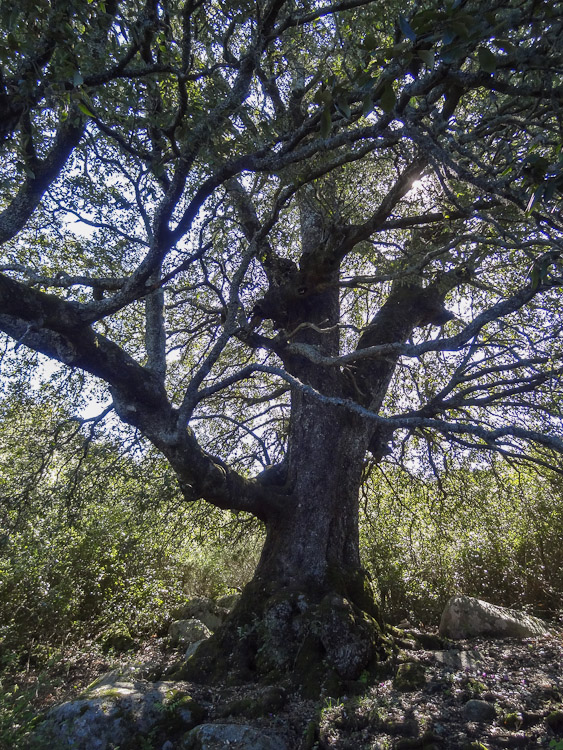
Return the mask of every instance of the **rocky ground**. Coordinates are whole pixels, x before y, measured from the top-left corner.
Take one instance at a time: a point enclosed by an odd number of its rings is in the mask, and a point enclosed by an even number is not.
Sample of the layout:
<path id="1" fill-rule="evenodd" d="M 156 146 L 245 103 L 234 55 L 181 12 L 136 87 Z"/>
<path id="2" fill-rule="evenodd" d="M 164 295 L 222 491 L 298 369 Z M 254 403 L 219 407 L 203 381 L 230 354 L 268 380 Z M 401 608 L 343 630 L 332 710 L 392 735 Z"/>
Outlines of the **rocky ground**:
<path id="1" fill-rule="evenodd" d="M 279 686 L 209 687 L 187 685 L 190 695 L 206 712 L 205 722 L 254 727 L 288 750 L 361 750 L 403 750 L 411 748 L 447 750 L 513 748 L 553 748 L 563 750 L 563 639 L 561 634 L 524 639 L 470 640 L 445 643 L 427 633 L 423 635 L 424 649 L 406 636 L 392 669 L 375 680 L 351 686 L 351 694 L 337 698 L 325 697 L 318 701 L 304 700 Z M 124 669 L 137 678 L 154 678 L 164 673 L 178 655 L 166 649 L 164 640 L 152 639 L 136 654 L 134 666 L 105 662 L 100 656 L 83 654 L 66 664 L 64 677 L 56 691 L 37 695 L 37 710 L 75 697 L 84 685 L 111 667 Z M 168 736 L 158 733 L 152 739 L 154 750 L 173 750 L 182 747 L 180 726 Z M 235 740 L 225 739 L 210 747 L 244 747 Z"/>
<path id="2" fill-rule="evenodd" d="M 458 643 L 453 649 L 404 651 L 400 658 L 407 661 L 397 671 L 412 671 L 411 685 L 402 686 L 397 678 L 382 680 L 369 688 L 363 696 L 343 701 L 323 711 L 319 731 L 320 747 L 342 750 L 349 748 L 441 748 L 445 749 L 472 748 L 549 747 L 552 741 L 563 737 L 563 645 L 561 637 L 492 640 L 474 639 Z"/>

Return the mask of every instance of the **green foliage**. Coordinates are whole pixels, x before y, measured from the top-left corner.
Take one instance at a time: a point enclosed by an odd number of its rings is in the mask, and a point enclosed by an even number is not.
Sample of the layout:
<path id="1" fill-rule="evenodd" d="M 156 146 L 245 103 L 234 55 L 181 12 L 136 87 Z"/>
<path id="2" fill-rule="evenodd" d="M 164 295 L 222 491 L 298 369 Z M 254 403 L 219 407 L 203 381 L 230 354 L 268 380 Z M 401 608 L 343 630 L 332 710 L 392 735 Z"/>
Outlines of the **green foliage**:
<path id="1" fill-rule="evenodd" d="M 0 677 L 0 748 L 15 748 L 20 747 L 20 740 L 26 733 L 32 729 L 37 720 L 37 716 L 31 702 L 37 688 L 23 690 L 16 684 L 9 682 L 5 684 L 6 680 Z"/>
<path id="2" fill-rule="evenodd" d="M 36 720 L 36 697 L 54 689 L 53 670 L 61 661 L 60 645 L 96 641 L 88 648 L 113 654 L 136 647 L 136 640 L 166 630 L 172 611 L 194 595 L 217 596 L 242 587 L 252 575 L 260 540 L 256 527 L 233 522 L 232 516 L 198 506 L 189 509 L 181 502 L 174 477 L 162 459 L 139 443 L 133 433 L 118 433 L 110 440 L 107 429 L 93 435 L 89 426 L 70 419 L 62 397 L 57 408 L 50 406 L 49 388 L 8 394 L 0 404 L 2 420 L 0 431 L 0 513 L 2 520 L 0 550 L 0 748 L 16 748 Z M 31 669 L 37 680 L 28 686 L 21 672 Z"/>
<path id="3" fill-rule="evenodd" d="M 512 468 L 492 459 L 489 466 L 472 464 L 469 459 L 464 464 L 437 477 L 426 475 L 420 470 L 407 473 L 398 469 L 385 470 L 385 480 L 379 471 L 366 494 L 366 513 L 363 525 L 363 548 L 364 562 L 379 585 L 386 615 L 396 622 L 409 616 L 428 624 L 436 624 L 445 603 L 452 594 L 459 592 L 478 597 L 500 605 L 530 609 L 537 615 L 554 616 L 560 612 L 563 589 L 563 552 L 559 541 L 563 536 L 562 482 L 556 475 Z"/>
<path id="4" fill-rule="evenodd" d="M 251 578 L 257 563 L 262 536 L 254 525 L 249 528 L 247 536 L 242 537 L 236 528 L 231 532 L 220 534 L 217 540 L 193 544 L 185 551 L 179 564 L 177 572 L 182 582 L 183 589 L 193 595 L 215 598 L 234 590 L 239 591 Z"/>
<path id="5" fill-rule="evenodd" d="M 120 497 L 111 484 L 100 488 L 98 495 L 71 525 L 61 519 L 60 509 L 50 510 L 11 535 L 0 557 L 0 614 L 3 648 L 20 649 L 40 641 L 63 639 L 71 632 L 76 636 L 99 633 L 115 622 L 122 623 L 134 636 L 158 632 L 166 622 L 169 611 L 185 601 L 187 595 L 220 595 L 244 584 L 252 572 L 252 555 L 236 553 L 232 576 L 228 563 L 231 548 L 223 549 L 213 539 L 203 548 L 196 543 L 185 512 L 179 511 L 174 518 L 167 518 L 164 509 L 147 511 L 139 517 L 138 497 Z"/>
<path id="6" fill-rule="evenodd" d="M 0 449 L 4 459 L 0 475 L 0 493 L 4 532 L 0 538 L 0 657 L 6 665 L 12 654 L 37 658 L 37 645 L 65 640 L 70 632 L 75 637 L 99 634 L 118 623 L 134 637 L 157 632 L 165 625 L 171 610 L 195 594 L 217 596 L 242 586 L 252 574 L 254 555 L 236 541 L 240 523 L 233 527 L 230 515 L 184 507 L 170 469 L 158 455 L 141 445 L 133 434 L 118 434 L 112 443 L 106 433 L 93 437 L 87 424 L 82 428 L 64 412 L 64 404 L 56 410 L 42 403 L 38 393 L 34 399 L 28 395 L 23 405 L 7 397 L 0 406 L 4 418 L 0 435 Z M 248 528 L 246 542 L 255 534 Z M 232 554 L 233 565 L 226 564 Z"/>
<path id="7" fill-rule="evenodd" d="M 83 625 L 101 627 L 118 619 L 137 630 L 155 629 L 165 615 L 164 602 L 177 600 L 176 555 L 181 554 L 182 542 L 176 547 L 170 537 L 172 529 L 162 522 L 163 515 L 156 511 L 147 511 L 138 518 L 138 501 L 143 499 L 138 486 L 138 495 L 125 494 L 123 486 L 115 480 L 99 487 L 98 492 L 78 511 L 74 509 L 72 521 L 65 517 L 65 506 L 45 507 L 42 514 L 28 520 L 10 535 L 1 555 L 0 609 L 4 639 L 27 632 L 29 638 L 62 637 L 72 629 L 84 630 Z"/>

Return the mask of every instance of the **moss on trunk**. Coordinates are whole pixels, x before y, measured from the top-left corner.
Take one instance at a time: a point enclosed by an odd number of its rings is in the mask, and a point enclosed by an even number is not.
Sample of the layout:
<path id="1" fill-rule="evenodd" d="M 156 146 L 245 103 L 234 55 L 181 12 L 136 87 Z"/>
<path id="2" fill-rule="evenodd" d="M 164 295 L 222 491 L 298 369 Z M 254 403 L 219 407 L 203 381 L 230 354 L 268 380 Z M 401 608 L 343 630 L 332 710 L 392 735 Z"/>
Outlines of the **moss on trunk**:
<path id="1" fill-rule="evenodd" d="M 367 584 L 359 585 L 360 573 L 353 588 L 360 595 L 361 607 L 349 596 L 352 588 L 327 584 L 325 589 L 276 588 L 272 581 L 267 586 L 257 580 L 250 583 L 229 619 L 209 640 L 202 644 L 176 676 L 202 682 L 218 682 L 226 679 L 232 682 L 258 680 L 268 683 L 283 683 L 299 688 L 306 697 L 316 697 L 323 692 L 332 695 L 345 691 L 367 671 L 371 671 L 377 663 L 389 657 L 391 649 L 391 640 L 384 632 Z M 333 584 L 347 580 L 344 576 L 334 576 Z"/>

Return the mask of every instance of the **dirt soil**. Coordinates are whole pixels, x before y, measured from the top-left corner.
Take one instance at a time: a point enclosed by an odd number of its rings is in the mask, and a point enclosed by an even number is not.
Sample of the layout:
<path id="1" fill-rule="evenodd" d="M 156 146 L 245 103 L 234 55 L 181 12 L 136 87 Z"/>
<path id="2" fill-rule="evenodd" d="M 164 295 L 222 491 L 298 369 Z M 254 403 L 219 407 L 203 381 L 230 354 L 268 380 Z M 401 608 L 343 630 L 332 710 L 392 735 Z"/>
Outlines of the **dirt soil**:
<path id="1" fill-rule="evenodd" d="M 355 684 L 349 694 L 336 698 L 324 697 L 317 701 L 304 700 L 281 687 L 268 697 L 268 688 L 259 685 L 206 687 L 193 685 L 192 695 L 208 709 L 208 721 L 251 724 L 282 736 L 290 750 L 406 750 L 411 747 L 426 750 L 495 750 L 499 748 L 548 748 L 563 750 L 563 638 L 560 634 L 524 639 L 476 639 L 442 644 L 425 641 L 431 648 L 422 649 L 405 639 L 390 674 Z M 105 661 L 97 652 L 83 652 L 68 660 L 62 668 L 58 687 L 37 691 L 37 710 L 75 697 L 88 684 L 109 669 L 132 667 L 137 675 L 154 678 L 167 670 L 178 655 L 166 649 L 164 639 L 151 639 L 133 656 Z M 407 672 L 408 678 L 402 686 L 396 676 L 396 671 Z M 416 664 L 420 666 L 401 668 L 401 664 Z"/>

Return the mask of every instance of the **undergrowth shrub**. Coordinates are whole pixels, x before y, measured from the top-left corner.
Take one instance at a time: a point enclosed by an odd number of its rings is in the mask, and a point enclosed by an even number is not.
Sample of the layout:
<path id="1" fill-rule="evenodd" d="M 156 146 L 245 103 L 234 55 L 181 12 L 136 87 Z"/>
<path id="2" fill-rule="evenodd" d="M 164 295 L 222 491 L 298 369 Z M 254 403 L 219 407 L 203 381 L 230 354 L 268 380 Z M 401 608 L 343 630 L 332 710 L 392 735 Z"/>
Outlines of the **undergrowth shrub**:
<path id="1" fill-rule="evenodd" d="M 40 661 L 41 644 L 55 644 L 64 640 L 96 637 L 118 622 L 137 637 L 166 631 L 171 611 L 195 595 L 217 596 L 240 589 L 250 577 L 257 557 L 259 530 L 250 522 L 200 504 L 187 505 L 166 462 L 129 434 L 117 434 L 111 443 L 106 434 L 89 440 L 66 415 L 44 404 L 3 401 L 1 408 L 0 452 L 6 460 L 0 467 L 0 519 L 3 531 L 0 535 L 0 668 L 16 661 Z"/>
<path id="2" fill-rule="evenodd" d="M 178 567 L 177 574 L 180 578 L 183 590 L 188 596 L 201 596 L 216 598 L 226 593 L 240 592 L 252 576 L 258 562 L 263 535 L 253 522 L 243 538 L 238 533 L 234 536 L 228 534 L 212 542 L 202 540 L 198 545 L 194 545 L 185 553 Z"/>
<path id="3" fill-rule="evenodd" d="M 554 617 L 560 612 L 563 593 L 563 484 L 557 475 L 509 466 L 491 458 L 489 466 L 463 465 L 437 476 L 421 472 L 407 472 L 399 468 L 379 470 L 370 477 L 365 489 L 362 525 L 362 549 L 364 562 L 378 586 L 386 616 L 396 623 L 404 618 L 436 625 L 447 599 L 456 592 L 478 597 L 499 605 L 524 609 L 541 616 Z"/>
<path id="4" fill-rule="evenodd" d="M 185 518 L 185 528 L 179 527 L 179 518 L 167 519 L 156 514 L 144 520 L 134 516 L 134 509 L 98 502 L 95 512 L 79 520 L 71 529 L 50 516 L 13 534 L 0 556 L 0 655 L 18 650 L 27 659 L 28 644 L 63 640 L 71 633 L 75 638 L 95 636 L 118 621 L 138 637 L 161 632 L 167 627 L 170 611 L 194 595 L 217 596 L 242 588 L 252 574 L 257 553 L 247 539 L 243 548 L 235 541 L 209 539 L 203 546 L 196 541 Z"/>

